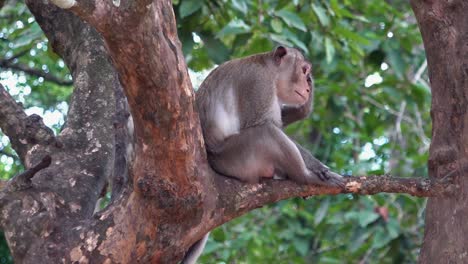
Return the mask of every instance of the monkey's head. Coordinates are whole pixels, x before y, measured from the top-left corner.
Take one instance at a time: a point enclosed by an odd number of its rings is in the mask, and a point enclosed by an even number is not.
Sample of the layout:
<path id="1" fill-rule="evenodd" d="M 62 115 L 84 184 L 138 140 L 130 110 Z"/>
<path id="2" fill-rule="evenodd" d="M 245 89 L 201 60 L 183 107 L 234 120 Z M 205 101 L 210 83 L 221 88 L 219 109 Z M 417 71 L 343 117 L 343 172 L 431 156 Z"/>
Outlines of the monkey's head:
<path id="1" fill-rule="evenodd" d="M 313 91 L 313 86 L 311 74 L 311 70 L 312 66 L 310 62 L 305 59 L 303 55 L 299 50 L 282 46 L 278 46 L 272 53 L 274 64 L 276 68 L 276 91 L 278 98 L 282 104 L 291 105 L 302 105 L 307 102 Z"/>

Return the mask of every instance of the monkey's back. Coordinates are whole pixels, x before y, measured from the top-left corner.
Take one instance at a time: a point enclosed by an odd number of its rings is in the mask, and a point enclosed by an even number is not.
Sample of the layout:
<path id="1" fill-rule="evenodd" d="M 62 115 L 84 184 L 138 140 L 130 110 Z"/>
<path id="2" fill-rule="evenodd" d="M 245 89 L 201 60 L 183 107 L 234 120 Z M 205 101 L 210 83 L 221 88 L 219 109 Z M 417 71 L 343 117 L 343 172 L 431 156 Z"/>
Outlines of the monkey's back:
<path id="1" fill-rule="evenodd" d="M 270 53 L 263 53 L 240 59 L 231 60 L 222 64 L 211 72 L 201 85 L 196 94 L 196 102 L 207 147 L 211 151 L 226 138 L 248 127 L 258 125 L 271 120 L 281 125 L 280 106 L 272 106 L 273 100 L 276 95 L 274 85 L 275 81 L 272 75 L 272 66 Z"/>

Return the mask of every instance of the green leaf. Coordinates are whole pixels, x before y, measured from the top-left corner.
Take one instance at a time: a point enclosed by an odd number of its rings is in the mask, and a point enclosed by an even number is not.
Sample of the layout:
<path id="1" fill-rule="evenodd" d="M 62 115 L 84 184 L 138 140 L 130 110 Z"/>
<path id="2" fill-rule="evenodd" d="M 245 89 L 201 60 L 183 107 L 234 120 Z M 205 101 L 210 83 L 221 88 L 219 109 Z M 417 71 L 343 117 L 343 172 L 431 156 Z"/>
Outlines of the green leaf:
<path id="1" fill-rule="evenodd" d="M 406 69 L 406 65 L 402 57 L 402 53 L 398 44 L 394 42 L 390 44 L 384 43 L 384 48 L 387 54 L 387 57 L 392 68 L 400 79 L 402 79 L 404 75 Z"/>
<path id="2" fill-rule="evenodd" d="M 326 10 L 322 7 L 315 4 L 312 4 L 312 8 L 318 19 L 321 25 L 326 27 L 327 26 L 328 26 L 330 22 L 328 17 L 326 13 Z"/>
<path id="3" fill-rule="evenodd" d="M 281 35 L 274 34 L 270 34 L 270 38 L 274 41 L 280 44 L 286 45 L 289 46 L 294 46 L 292 42 L 288 40 L 285 36 Z"/>
<path id="4" fill-rule="evenodd" d="M 283 26 L 281 20 L 277 19 L 278 18 L 273 18 L 270 23 L 273 30 L 274 31 L 278 33 L 281 33 L 283 29 Z"/>
<path id="5" fill-rule="evenodd" d="M 251 40 L 252 36 L 252 34 L 250 33 L 246 33 L 244 34 L 240 34 L 236 35 L 235 39 L 232 45 L 231 49 L 235 49 L 241 47 L 245 47 L 247 43 Z"/>
<path id="6" fill-rule="evenodd" d="M 229 59 L 229 55 L 230 53 L 228 49 L 224 44 L 224 43 L 219 40 L 214 38 L 209 35 L 201 35 L 201 37 L 204 43 L 204 46 L 210 59 L 212 59 L 214 63 L 219 64 L 223 63 Z"/>
<path id="7" fill-rule="evenodd" d="M 384 228 L 378 228 L 375 233 L 372 245 L 372 247 L 376 249 L 381 248 L 388 244 L 394 238 L 390 237 L 388 233 L 386 233 Z"/>
<path id="8" fill-rule="evenodd" d="M 316 226 L 320 224 L 324 218 L 328 210 L 330 202 L 330 200 L 327 196 L 327 198 L 323 199 L 320 206 L 315 213 L 314 221 L 314 225 Z"/>
<path id="9" fill-rule="evenodd" d="M 248 8 L 247 4 L 245 0 L 232 0 L 233 7 L 238 10 L 244 14 L 247 14 L 248 10 Z"/>
<path id="10" fill-rule="evenodd" d="M 325 45 L 326 57 L 326 61 L 329 65 L 331 63 L 335 54 L 335 49 L 330 38 L 326 37 L 325 40 Z"/>
<path id="11" fill-rule="evenodd" d="M 343 263 L 343 259 L 341 258 L 339 259 L 331 257 L 325 256 L 326 257 L 321 257 L 320 259 L 320 263 L 331 264 L 341 264 Z"/>
<path id="12" fill-rule="evenodd" d="M 209 254 L 214 252 L 218 252 L 219 250 L 223 248 L 223 245 L 219 243 L 212 243 L 208 242 L 203 250 L 203 254 Z"/>
<path id="13" fill-rule="evenodd" d="M 301 49 L 305 52 L 308 53 L 308 49 L 306 45 L 297 37 L 297 34 L 295 34 L 287 29 L 285 29 L 283 33 L 283 35 L 293 43 L 295 47 L 297 47 Z"/>
<path id="14" fill-rule="evenodd" d="M 213 239 L 213 240 L 218 242 L 222 242 L 226 240 L 226 235 L 223 229 L 222 228 L 218 228 L 212 231 L 210 235 Z"/>
<path id="15" fill-rule="evenodd" d="M 199 10 L 202 7 L 203 1 L 197 0 L 186 0 L 182 1 L 180 6 L 179 9 L 179 13 L 181 18 L 187 17 L 188 16 Z"/>
<path id="16" fill-rule="evenodd" d="M 216 35 L 219 39 L 228 35 L 234 35 L 239 34 L 246 33 L 250 32 L 251 28 L 244 21 L 240 19 L 233 19 L 219 32 Z"/>
<path id="17" fill-rule="evenodd" d="M 393 239 L 394 239 L 398 237 L 400 232 L 400 226 L 398 222 L 394 219 L 389 219 L 388 224 L 387 222 L 386 228 L 388 232 L 389 237 Z"/>
<path id="18" fill-rule="evenodd" d="M 276 15 L 282 18 L 285 23 L 289 26 L 294 27 L 305 32 L 306 31 L 306 27 L 304 23 L 301 18 L 294 13 L 286 10 L 284 9 L 283 9 L 276 12 Z"/>
<path id="19" fill-rule="evenodd" d="M 353 236 L 352 239 L 353 243 L 350 243 L 349 248 L 350 252 L 354 253 L 355 252 L 365 243 L 370 236 L 371 234 L 371 230 L 364 228 L 364 229 L 357 231 L 356 232 Z"/>
<path id="20" fill-rule="evenodd" d="M 361 44 L 368 45 L 370 44 L 370 41 L 366 38 L 350 30 L 343 27 L 336 27 L 335 30 L 336 33 L 343 36 L 348 39 L 356 42 Z"/>
<path id="21" fill-rule="evenodd" d="M 365 227 L 379 218 L 379 215 L 376 213 L 372 211 L 364 211 L 358 213 L 358 220 L 359 224 L 361 227 Z"/>
<path id="22" fill-rule="evenodd" d="M 330 2 L 330 6 L 334 13 L 339 17 L 345 16 L 351 18 L 352 18 L 355 16 L 351 13 L 350 13 L 348 9 L 346 9 L 347 7 L 339 5 L 338 2 L 338 0 L 331 0 Z"/>
<path id="23" fill-rule="evenodd" d="M 298 238 L 297 238 L 293 240 L 293 243 L 296 250 L 298 251 L 301 256 L 306 256 L 309 250 L 309 241 L 304 239 Z"/>

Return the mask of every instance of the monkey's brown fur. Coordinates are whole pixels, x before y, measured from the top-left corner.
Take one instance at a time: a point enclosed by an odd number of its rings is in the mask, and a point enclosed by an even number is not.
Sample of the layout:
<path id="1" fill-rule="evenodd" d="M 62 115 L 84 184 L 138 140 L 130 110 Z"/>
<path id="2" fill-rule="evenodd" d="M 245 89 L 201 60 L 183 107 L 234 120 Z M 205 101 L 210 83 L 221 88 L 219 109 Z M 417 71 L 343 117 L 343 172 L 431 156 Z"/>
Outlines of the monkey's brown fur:
<path id="1" fill-rule="evenodd" d="M 280 46 L 273 51 L 254 55 L 244 58 L 228 61 L 212 71 L 202 84 L 196 95 L 196 101 L 210 162 L 213 168 L 219 173 L 248 182 L 258 182 L 261 177 L 285 176 L 299 183 L 338 186 L 343 186 L 343 180 L 341 176 L 332 172 L 303 148 L 296 144 L 281 130 L 283 126 L 303 118 L 310 113 L 313 96 L 313 87 L 310 70 L 311 65 L 298 50 Z"/>

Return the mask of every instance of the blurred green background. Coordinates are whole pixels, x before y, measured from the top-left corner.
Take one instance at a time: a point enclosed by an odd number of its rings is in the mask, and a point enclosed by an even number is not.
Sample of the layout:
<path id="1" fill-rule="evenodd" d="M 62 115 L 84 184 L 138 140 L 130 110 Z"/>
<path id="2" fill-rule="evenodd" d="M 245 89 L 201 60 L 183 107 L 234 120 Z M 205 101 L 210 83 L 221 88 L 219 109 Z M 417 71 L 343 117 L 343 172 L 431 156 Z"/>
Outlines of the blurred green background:
<path id="1" fill-rule="evenodd" d="M 426 163 L 430 141 L 430 96 L 424 51 L 419 31 L 408 1 L 355 0 L 305 1 L 258 0 L 254 1 L 236 0 L 174 0 L 179 35 L 195 90 L 212 67 L 227 60 L 273 49 L 278 44 L 299 47 L 312 62 L 315 81 L 315 97 L 314 112 L 308 119 L 286 128 L 289 134 L 308 148 L 321 160 L 335 170 L 345 174 L 360 175 L 383 174 L 406 177 L 427 175 Z M 220 227 L 213 231 L 200 263 L 416 263 L 422 239 L 425 200 L 404 195 L 380 194 L 372 196 L 345 195 L 313 197 L 309 199 L 291 199 L 261 208 Z M 47 40 L 22 1 L 10 0 L 0 11 L 0 81 L 15 98 L 24 105 L 28 114 L 36 113 L 43 116 L 46 124 L 58 131 L 63 123 L 68 109 L 67 101 L 72 91 L 71 78 L 64 63 L 51 49 Z M 0 176 L 5 180 L 23 169 L 6 136 L 0 133 Z M 6 242 L 0 238 L 0 263 L 11 263 Z"/>

